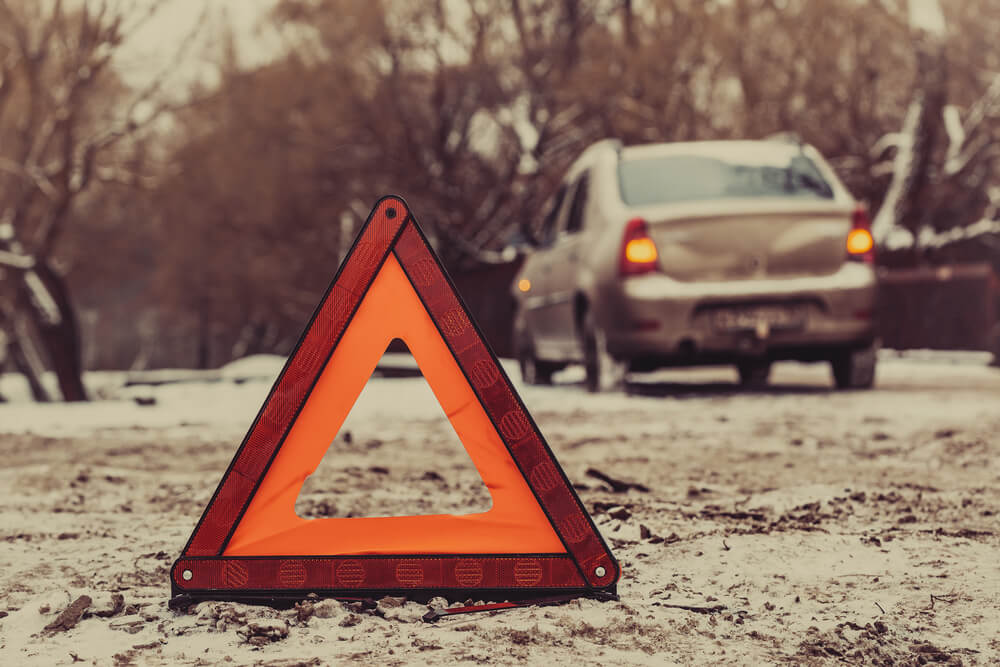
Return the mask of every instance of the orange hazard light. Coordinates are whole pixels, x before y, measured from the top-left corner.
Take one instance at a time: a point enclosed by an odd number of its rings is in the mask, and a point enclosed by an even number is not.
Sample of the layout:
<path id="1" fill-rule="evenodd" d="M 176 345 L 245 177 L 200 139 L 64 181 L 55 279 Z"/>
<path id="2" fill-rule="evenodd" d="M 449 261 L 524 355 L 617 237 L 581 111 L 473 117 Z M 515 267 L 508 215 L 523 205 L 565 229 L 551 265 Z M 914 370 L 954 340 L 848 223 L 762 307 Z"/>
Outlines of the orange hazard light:
<path id="1" fill-rule="evenodd" d="M 638 264 L 642 264 L 655 262 L 658 256 L 656 247 L 653 241 L 649 238 L 633 239 L 627 243 L 625 250 L 626 259 L 630 262 Z"/>
<path id="2" fill-rule="evenodd" d="M 653 240 L 649 235 L 646 223 L 642 218 L 636 218 L 628 221 L 624 230 L 620 261 L 620 275 L 624 277 L 640 275 L 657 271 L 658 250 Z"/>
<path id="3" fill-rule="evenodd" d="M 859 228 L 850 230 L 847 239 L 847 251 L 852 255 L 862 255 L 871 251 L 875 245 L 870 230 Z"/>
<path id="4" fill-rule="evenodd" d="M 615 589 L 619 567 L 580 501 L 402 200 L 391 196 L 378 203 L 279 378 L 170 574 L 174 594 L 195 597 L 300 597 L 309 592 L 343 596 L 417 590 L 465 598 L 472 591 L 502 591 L 507 599 L 554 590 L 581 594 Z M 350 518 L 300 518 L 293 508 L 303 484 L 319 465 L 390 341 L 404 340 L 492 496 L 492 509 L 478 514 Z"/>

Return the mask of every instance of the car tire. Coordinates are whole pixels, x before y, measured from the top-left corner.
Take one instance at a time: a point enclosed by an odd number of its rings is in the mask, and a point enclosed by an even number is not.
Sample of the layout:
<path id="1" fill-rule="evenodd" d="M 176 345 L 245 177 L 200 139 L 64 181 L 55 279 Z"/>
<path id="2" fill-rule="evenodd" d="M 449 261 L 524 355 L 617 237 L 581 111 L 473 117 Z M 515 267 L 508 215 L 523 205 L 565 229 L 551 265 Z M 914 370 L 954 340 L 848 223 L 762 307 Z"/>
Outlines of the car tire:
<path id="1" fill-rule="evenodd" d="M 1000 367 L 1000 324 L 996 324 L 991 332 L 990 343 L 990 350 L 993 355 L 991 362 L 991 366 Z"/>
<path id="2" fill-rule="evenodd" d="M 584 316 L 581 329 L 581 333 L 585 373 L 585 386 L 589 392 L 596 393 L 614 390 L 624 385 L 625 364 L 617 361 L 608 353 L 606 336 L 601 328 L 597 326 L 592 313 L 588 311 Z"/>
<path id="3" fill-rule="evenodd" d="M 525 384 L 530 385 L 551 385 L 553 373 L 559 369 L 559 365 L 551 363 L 539 361 L 535 355 L 533 348 L 529 346 L 518 353 L 518 360 L 522 379 Z"/>
<path id="4" fill-rule="evenodd" d="M 515 320 L 514 335 L 514 345 L 517 359 L 521 373 L 522 381 L 528 385 L 552 385 L 552 374 L 565 366 L 557 363 L 540 361 L 537 357 L 533 339 L 523 318 L 523 314 L 519 312 Z"/>
<path id="5" fill-rule="evenodd" d="M 772 365 L 770 361 L 764 360 L 750 360 L 737 364 L 740 385 L 745 388 L 750 389 L 762 389 L 766 387 L 768 383 Z"/>
<path id="6" fill-rule="evenodd" d="M 875 374 L 877 359 L 877 345 L 873 344 L 866 347 L 843 350 L 830 361 L 835 384 L 838 389 L 868 389 L 874 387 Z"/>

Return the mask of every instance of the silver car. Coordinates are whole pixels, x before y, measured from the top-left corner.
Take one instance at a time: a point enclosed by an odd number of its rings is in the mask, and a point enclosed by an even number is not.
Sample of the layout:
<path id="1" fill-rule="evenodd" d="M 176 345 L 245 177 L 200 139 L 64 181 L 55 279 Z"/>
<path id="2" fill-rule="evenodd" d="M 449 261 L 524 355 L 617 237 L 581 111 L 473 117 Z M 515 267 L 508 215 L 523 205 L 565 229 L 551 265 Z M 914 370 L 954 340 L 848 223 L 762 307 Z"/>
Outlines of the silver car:
<path id="1" fill-rule="evenodd" d="M 615 141 L 603 141 L 588 148 L 571 166 L 553 200 L 512 289 L 519 306 L 513 327 L 516 351 L 525 381 L 545 385 L 556 371 L 572 363 L 584 363 L 588 388 L 594 392 L 611 385 L 625 371 L 648 371 L 667 366 L 734 364 L 744 385 L 764 386 L 775 360 L 829 361 L 837 388 L 867 388 L 873 386 L 876 356 L 874 249 L 868 217 L 814 147 L 798 143 L 764 140 L 669 143 L 626 147 Z"/>

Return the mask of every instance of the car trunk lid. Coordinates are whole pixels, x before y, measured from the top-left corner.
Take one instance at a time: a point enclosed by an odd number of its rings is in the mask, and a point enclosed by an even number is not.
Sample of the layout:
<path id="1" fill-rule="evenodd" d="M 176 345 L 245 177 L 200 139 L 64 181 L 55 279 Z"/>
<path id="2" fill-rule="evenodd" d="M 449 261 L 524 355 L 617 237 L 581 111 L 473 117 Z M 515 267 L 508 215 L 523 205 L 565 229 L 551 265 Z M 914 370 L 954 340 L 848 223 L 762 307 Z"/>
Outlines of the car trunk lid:
<path id="1" fill-rule="evenodd" d="M 696 202 L 649 208 L 641 213 L 659 253 L 659 266 L 665 274 L 679 281 L 723 281 L 825 275 L 835 273 L 846 260 L 846 238 L 852 226 L 852 207 L 839 202 L 807 202 L 776 200 L 727 200 L 723 202 Z"/>

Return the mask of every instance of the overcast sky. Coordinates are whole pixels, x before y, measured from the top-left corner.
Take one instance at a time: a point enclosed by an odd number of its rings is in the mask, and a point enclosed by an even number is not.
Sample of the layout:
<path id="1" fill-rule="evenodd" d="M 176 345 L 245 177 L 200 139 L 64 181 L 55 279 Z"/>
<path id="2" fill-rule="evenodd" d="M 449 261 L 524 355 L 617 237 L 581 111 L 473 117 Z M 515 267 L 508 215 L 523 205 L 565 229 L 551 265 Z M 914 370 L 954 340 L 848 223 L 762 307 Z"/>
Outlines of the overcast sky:
<path id="1" fill-rule="evenodd" d="M 278 0 L 134 0 L 140 13 L 144 7 L 156 4 L 162 5 L 155 16 L 129 37 L 118 60 L 118 68 L 131 84 L 140 85 L 164 70 L 171 71 L 171 85 L 182 87 L 197 79 L 213 81 L 214 69 L 210 60 L 217 50 L 218 30 L 227 19 L 233 26 L 237 39 L 241 58 L 245 64 L 254 64 L 265 61 L 275 53 L 277 46 L 273 35 L 259 29 L 260 20 Z M 187 48 L 182 49 L 185 39 L 198 28 L 197 40 Z M 129 0 L 124 0 L 123 6 L 129 6 Z"/>

